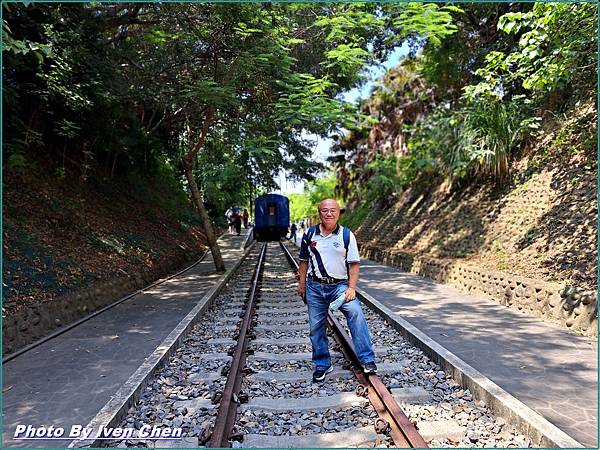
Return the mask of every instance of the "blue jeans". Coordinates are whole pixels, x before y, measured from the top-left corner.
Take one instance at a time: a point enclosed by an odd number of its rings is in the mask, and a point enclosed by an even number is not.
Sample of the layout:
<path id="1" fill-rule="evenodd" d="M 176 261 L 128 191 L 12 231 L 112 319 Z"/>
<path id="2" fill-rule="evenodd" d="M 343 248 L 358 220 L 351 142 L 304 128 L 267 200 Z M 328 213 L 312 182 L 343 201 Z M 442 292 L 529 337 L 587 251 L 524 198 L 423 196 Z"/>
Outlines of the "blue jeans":
<path id="1" fill-rule="evenodd" d="M 322 284 L 308 279 L 306 289 L 306 298 L 308 309 L 310 328 L 310 337 L 312 345 L 312 357 L 316 370 L 325 370 L 332 364 L 328 346 L 328 339 L 326 334 L 327 318 L 329 304 L 342 295 L 348 287 L 348 283 L 330 284 Z M 340 309 L 346 318 L 356 353 L 361 363 L 374 362 L 375 355 L 372 349 L 372 345 L 367 323 L 358 300 L 354 299 L 341 305 Z"/>

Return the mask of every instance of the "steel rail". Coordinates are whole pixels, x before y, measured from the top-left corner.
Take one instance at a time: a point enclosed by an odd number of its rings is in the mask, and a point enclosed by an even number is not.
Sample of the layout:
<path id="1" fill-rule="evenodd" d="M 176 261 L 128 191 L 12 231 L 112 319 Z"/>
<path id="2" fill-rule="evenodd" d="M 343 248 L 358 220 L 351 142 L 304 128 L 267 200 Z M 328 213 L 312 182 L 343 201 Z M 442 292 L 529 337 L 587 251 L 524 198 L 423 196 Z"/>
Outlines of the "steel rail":
<path id="1" fill-rule="evenodd" d="M 281 248 L 284 252 L 286 257 L 290 263 L 293 267 L 293 269 L 297 271 L 299 266 L 297 262 L 286 245 L 284 243 L 280 241 L 279 243 Z"/>
<path id="2" fill-rule="evenodd" d="M 357 390 L 357 394 L 367 395 L 379 418 L 375 425 L 378 432 L 385 432 L 389 426 L 390 434 L 396 446 L 404 448 L 428 448 L 427 444 L 415 427 L 402 410 L 387 388 L 376 374 L 365 374 L 362 370 L 351 339 L 335 316 L 329 310 L 327 320 L 335 340 L 339 343 L 345 358 L 353 363 L 352 369 L 361 384 Z M 297 270 L 299 266 L 287 247 L 281 241 L 280 244 L 292 266 Z"/>
<path id="3" fill-rule="evenodd" d="M 248 298 L 244 318 L 241 325 L 236 348 L 233 355 L 226 383 L 222 393 L 214 428 L 207 447 L 214 448 L 224 448 L 229 447 L 229 438 L 232 432 L 237 411 L 238 396 L 240 392 L 242 371 L 245 366 L 246 360 L 247 342 L 247 334 L 251 325 L 255 307 L 255 299 L 257 287 L 262 267 L 264 263 L 267 247 L 267 241 L 263 245 L 258 261 L 255 267 L 251 286 L 248 293 Z"/>
<path id="4" fill-rule="evenodd" d="M 404 448 L 428 448 L 427 444 L 397 403 L 386 387 L 376 374 L 365 374 L 362 370 L 350 337 L 334 315 L 329 311 L 327 321 L 333 331 L 334 338 L 341 346 L 345 357 L 353 362 L 353 371 L 363 387 L 362 391 L 368 395 L 369 400 L 383 422 L 376 423 L 376 431 L 385 432 L 388 426 L 395 445 Z"/>
<path id="5" fill-rule="evenodd" d="M 288 248 L 284 243 L 280 241 L 279 244 L 295 273 L 297 279 L 299 279 L 298 271 L 299 265 L 298 263 L 293 256 Z M 302 300 L 306 305 L 306 295 L 305 295 L 303 297 L 302 295 Z"/>

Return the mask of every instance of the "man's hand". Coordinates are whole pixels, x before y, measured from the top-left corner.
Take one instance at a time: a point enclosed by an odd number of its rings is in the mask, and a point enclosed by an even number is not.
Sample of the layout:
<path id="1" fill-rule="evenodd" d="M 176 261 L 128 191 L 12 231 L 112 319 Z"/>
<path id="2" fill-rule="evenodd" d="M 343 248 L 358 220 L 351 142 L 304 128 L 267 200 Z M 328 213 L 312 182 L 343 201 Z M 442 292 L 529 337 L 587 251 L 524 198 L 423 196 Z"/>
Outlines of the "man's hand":
<path id="1" fill-rule="evenodd" d="M 349 263 L 349 267 L 348 274 L 349 272 L 348 288 L 345 292 L 345 302 L 348 302 L 356 298 L 356 293 L 355 288 L 357 284 L 359 276 L 359 271 L 360 263 L 356 262 Z"/>
<path id="2" fill-rule="evenodd" d="M 306 287 L 305 283 L 301 282 L 299 282 L 297 290 L 297 295 L 301 297 L 303 297 L 304 296 L 306 291 Z"/>
<path id="3" fill-rule="evenodd" d="M 308 267 L 308 261 L 300 260 L 298 269 L 297 274 L 298 284 L 297 293 L 300 297 L 304 298 L 306 293 L 306 282 Z"/>
<path id="4" fill-rule="evenodd" d="M 348 302 L 355 299 L 356 297 L 356 293 L 354 288 L 349 287 L 349 288 L 345 290 L 345 296 L 344 301 L 347 302 Z"/>

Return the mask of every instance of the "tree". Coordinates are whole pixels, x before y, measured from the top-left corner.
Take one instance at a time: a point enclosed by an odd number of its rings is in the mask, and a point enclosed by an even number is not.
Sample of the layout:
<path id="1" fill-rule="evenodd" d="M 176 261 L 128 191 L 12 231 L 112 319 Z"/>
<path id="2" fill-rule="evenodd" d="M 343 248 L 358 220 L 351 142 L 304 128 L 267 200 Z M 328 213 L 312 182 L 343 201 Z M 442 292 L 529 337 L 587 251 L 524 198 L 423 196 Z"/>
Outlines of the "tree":
<path id="1" fill-rule="evenodd" d="M 304 192 L 299 194 L 290 194 L 290 218 L 292 222 L 298 221 L 308 217 L 316 216 L 318 204 L 324 199 L 328 198 L 339 199 L 335 194 L 336 177 L 334 173 L 328 172 L 323 176 L 305 184 Z"/>
<path id="2" fill-rule="evenodd" d="M 184 8 L 178 5 L 164 5 L 159 12 L 162 21 L 144 30 L 135 44 L 140 55 L 131 70 L 144 92 L 159 93 L 157 103 L 167 117 L 165 121 L 173 130 L 182 152 L 182 163 L 192 198 L 201 215 L 217 269 L 222 270 L 223 266 L 194 172 L 194 166 L 200 152 L 208 149 L 207 141 L 224 141 L 256 162 L 253 168 L 260 171 L 268 185 L 273 173 L 283 166 L 301 176 L 310 172 L 311 166 L 305 163 L 309 150 L 299 137 L 302 129 L 324 133 L 347 119 L 348 110 L 333 97 L 338 87 L 326 77 L 318 78 L 310 74 L 296 72 L 297 60 L 291 56 L 291 48 L 302 41 L 292 35 L 294 27 L 284 8 L 264 5 L 257 9 L 254 5 L 188 5 Z M 282 151 L 295 158 L 283 159 Z M 328 71 L 335 69 L 336 64 L 330 64 Z M 149 69 L 156 75 L 149 77 Z"/>
<path id="3" fill-rule="evenodd" d="M 18 40 L 49 43 L 56 50 L 51 61 L 39 70 L 28 61 L 23 71 L 13 60 L 8 64 L 19 71 L 15 83 L 27 72 L 34 86 L 32 99 L 39 98 L 46 102 L 22 115 L 33 114 L 37 121 L 30 126 L 14 125 L 26 130 L 44 126 L 43 139 L 60 144 L 51 146 L 62 156 L 85 169 L 90 158 L 102 160 L 111 177 L 120 165 L 127 169 L 148 168 L 147 161 L 162 158 L 182 168 L 192 200 L 200 213 L 218 271 L 224 269 L 205 203 L 210 180 L 203 176 L 199 161 L 215 160 L 214 155 L 226 149 L 231 161 L 250 161 L 240 166 L 240 184 L 274 186 L 274 176 L 283 167 L 298 178 L 313 178 L 319 165 L 309 162 L 310 146 L 302 137 L 304 131 L 324 135 L 355 124 L 357 112 L 335 96 L 363 81 L 363 68 L 379 61 L 405 40 L 438 39 L 453 31 L 448 10 L 434 5 L 318 4 L 114 4 L 92 3 L 83 5 L 41 4 L 22 6 L 6 22 Z M 17 86 L 14 95 L 29 95 Z M 58 122 L 63 125 L 61 134 L 56 132 Z"/>

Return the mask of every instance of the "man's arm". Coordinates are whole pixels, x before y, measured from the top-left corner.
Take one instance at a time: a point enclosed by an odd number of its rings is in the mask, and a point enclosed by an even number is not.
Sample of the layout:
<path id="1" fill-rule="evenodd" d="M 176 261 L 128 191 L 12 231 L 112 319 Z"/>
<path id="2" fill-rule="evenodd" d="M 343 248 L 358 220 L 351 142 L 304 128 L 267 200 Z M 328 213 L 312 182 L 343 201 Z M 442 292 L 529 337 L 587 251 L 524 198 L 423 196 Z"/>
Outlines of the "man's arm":
<path id="1" fill-rule="evenodd" d="M 309 243 L 308 232 L 303 235 L 300 247 L 299 260 L 298 276 L 299 284 L 297 290 L 297 294 L 302 297 L 304 297 L 306 292 L 306 279 L 308 270 L 309 250 Z"/>
<path id="2" fill-rule="evenodd" d="M 308 268 L 308 261 L 300 260 L 298 270 L 299 282 L 297 290 L 297 294 L 301 297 L 305 295 L 306 289 L 306 280 Z"/>
<path id="3" fill-rule="evenodd" d="M 347 302 L 353 300 L 356 296 L 356 287 L 358 280 L 359 276 L 360 264 L 359 262 L 349 262 L 349 286 L 345 293 L 345 301 Z"/>

